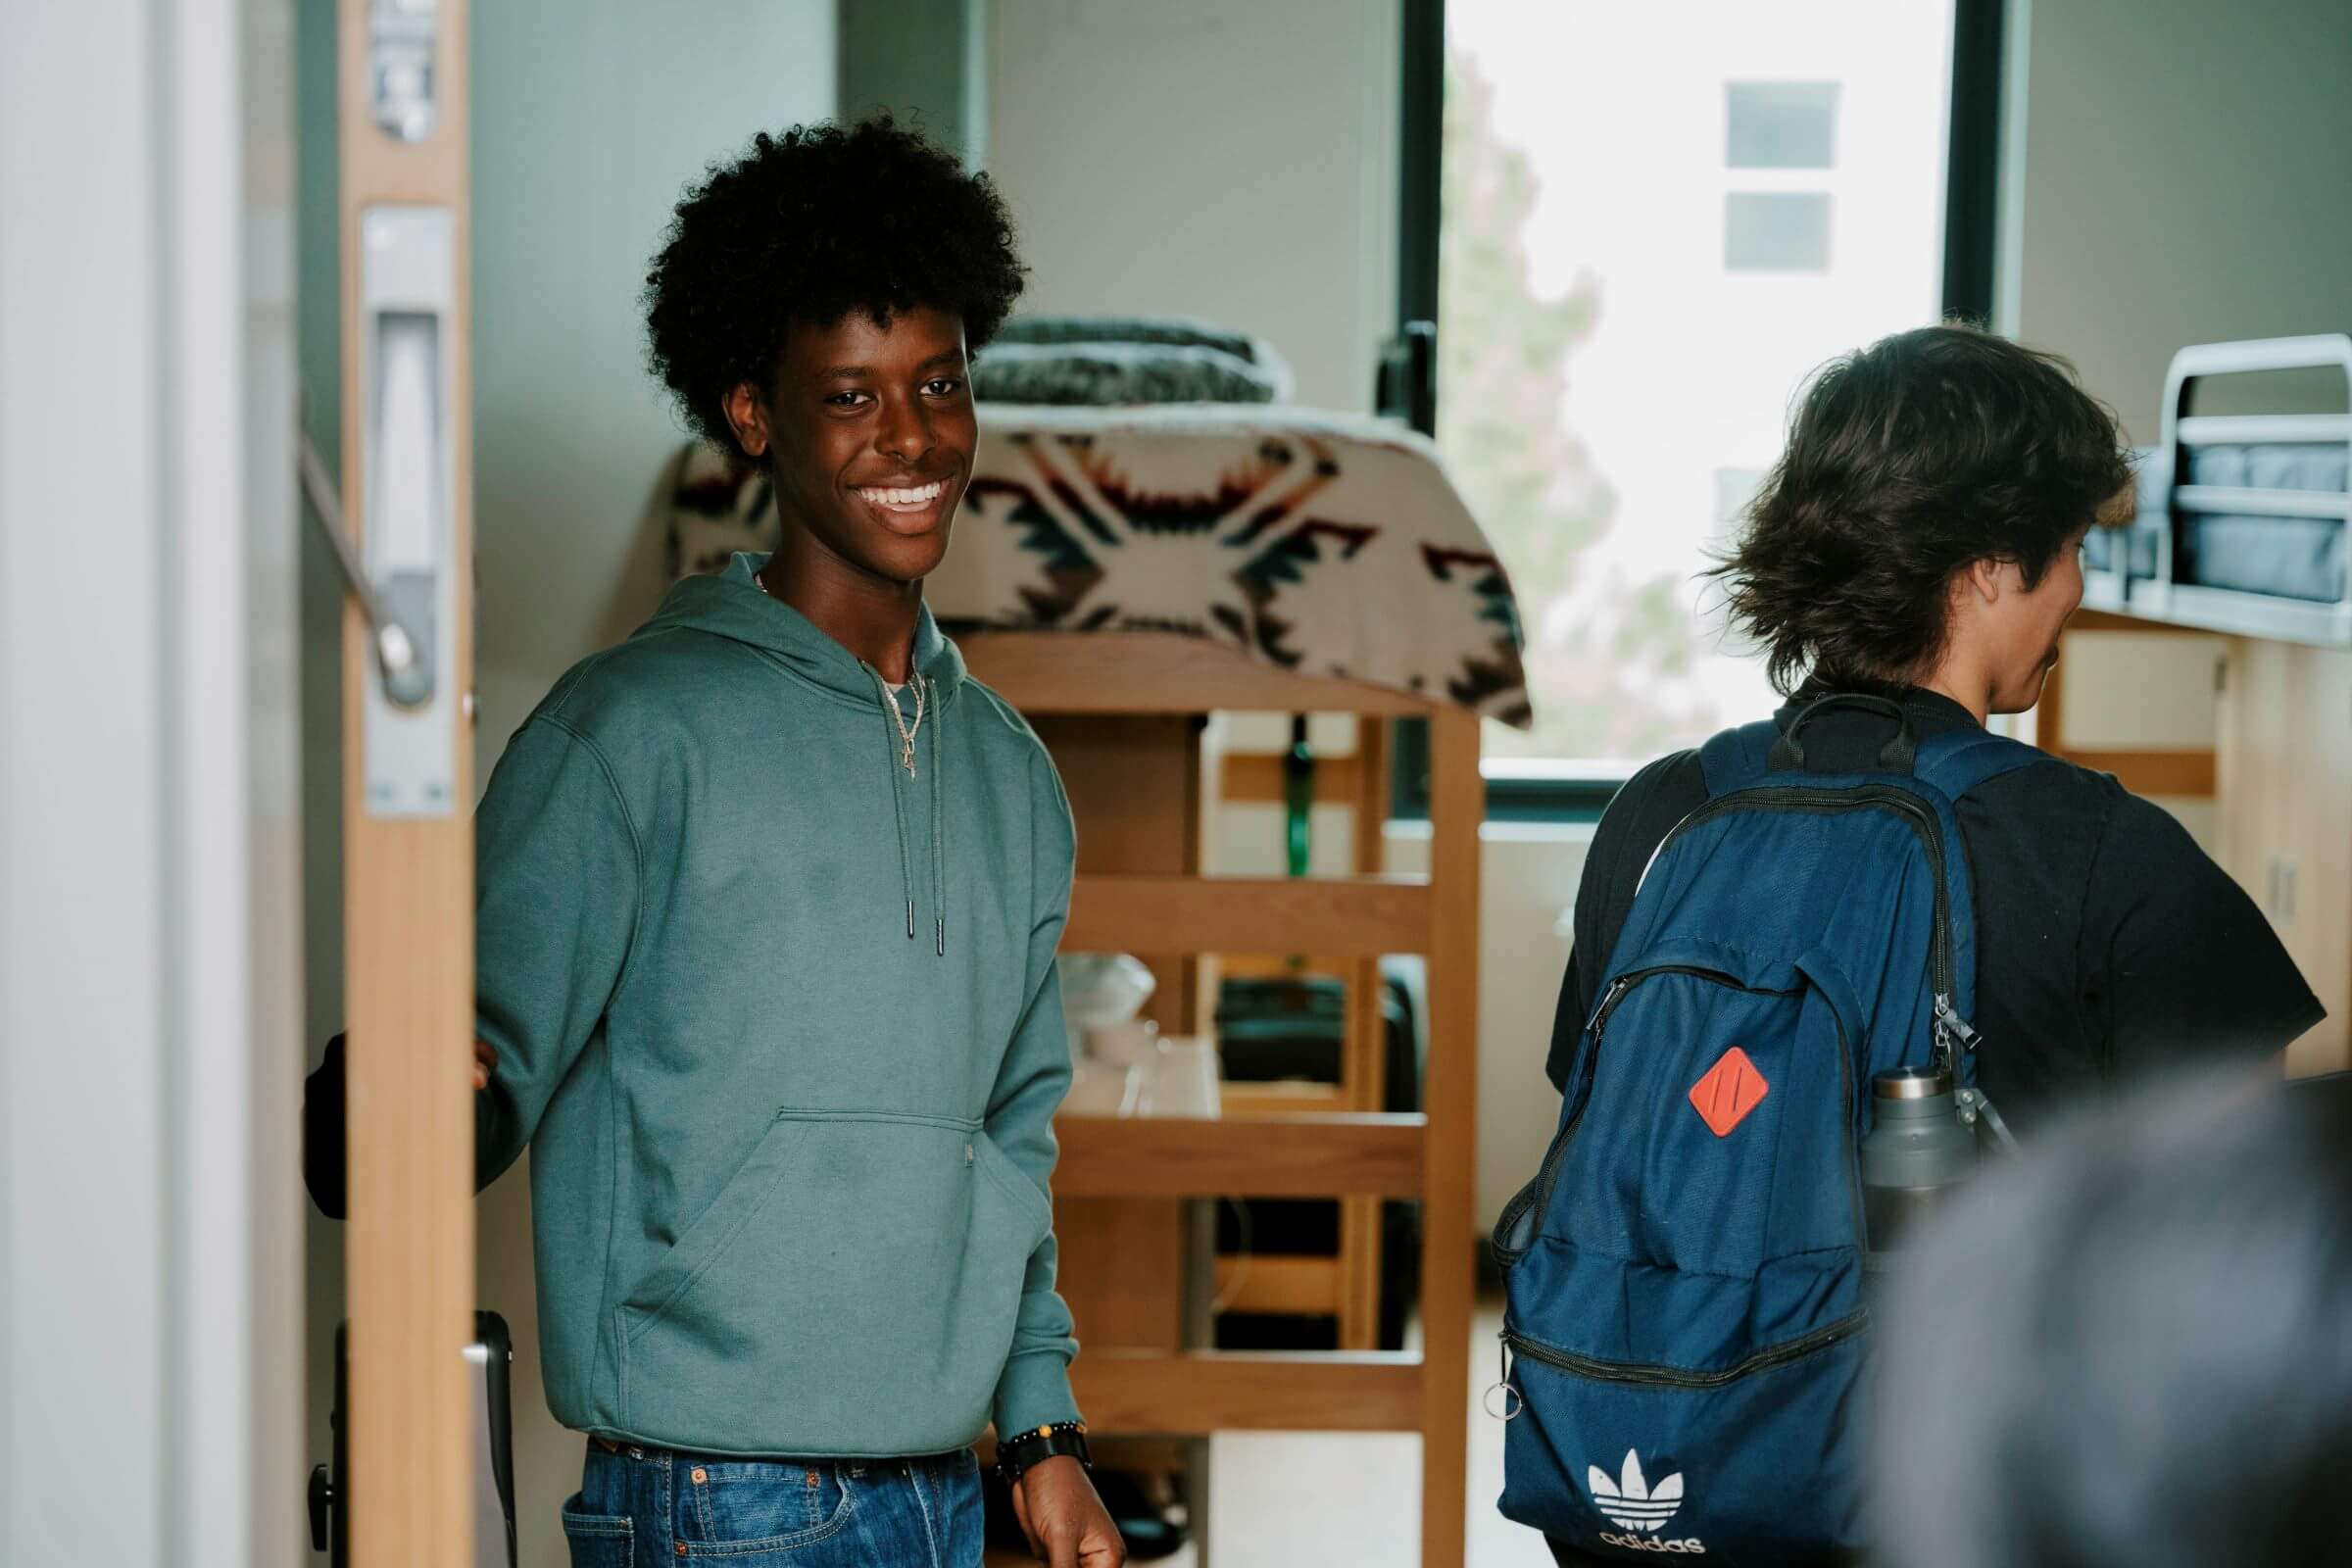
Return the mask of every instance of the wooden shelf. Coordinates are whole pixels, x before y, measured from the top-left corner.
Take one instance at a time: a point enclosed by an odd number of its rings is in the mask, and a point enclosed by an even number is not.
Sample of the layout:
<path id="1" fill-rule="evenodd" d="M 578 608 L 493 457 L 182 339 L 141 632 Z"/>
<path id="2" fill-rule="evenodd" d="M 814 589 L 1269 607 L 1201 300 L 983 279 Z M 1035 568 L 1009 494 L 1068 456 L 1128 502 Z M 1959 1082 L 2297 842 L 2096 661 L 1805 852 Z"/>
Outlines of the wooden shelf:
<path id="1" fill-rule="evenodd" d="M 1253 1253 L 1219 1256 L 1215 1263 L 1215 1290 L 1221 1312 L 1338 1317 L 1343 1311 L 1346 1280 L 1341 1257 L 1334 1255 L 1279 1255 Z"/>
<path id="2" fill-rule="evenodd" d="M 1352 1108 L 1340 1085 L 1307 1081 L 1247 1082 L 1227 1081 L 1221 1086 L 1220 1099 L 1222 1113 L 1227 1119 L 1289 1116 L 1306 1112 L 1340 1112 Z"/>
<path id="3" fill-rule="evenodd" d="M 2170 621 L 2152 619 L 2121 612 L 2084 608 L 2077 611 L 2067 621 L 2066 631 L 2117 631 L 2178 635 L 2207 636 L 2222 635 L 2202 628 Z"/>
<path id="4" fill-rule="evenodd" d="M 1230 952 L 1282 953 L 1307 944 L 1318 953 L 1354 957 L 1428 952 L 1432 942 L 1432 896 L 1426 880 L 1402 878 L 1200 878 L 1173 876 L 1081 874 L 1076 879 L 1062 948 L 1070 952 L 1125 952 L 1143 956 Z"/>
<path id="5" fill-rule="evenodd" d="M 1076 1396 L 1092 1428 L 1129 1433 L 1200 1434 L 1217 1431 L 1420 1431 L 1425 1416 L 1421 1357 L 1405 1352 L 1320 1352 L 1308 1354 L 1205 1351 L 1165 1355 L 1082 1354 L 1071 1368 Z M 1452 1401 L 1464 1402 L 1462 1391 L 1452 1391 Z"/>
<path id="6" fill-rule="evenodd" d="M 1255 661 L 1227 645 L 1173 632 L 1102 633 L 990 632 L 958 640 L 971 673 L 1007 698 L 1024 713 L 1204 713 L 1221 710 L 1339 711 L 1396 716 L 1424 715 L 1438 705 L 1405 693 L 1358 682 L 1295 674 Z"/>
<path id="7" fill-rule="evenodd" d="M 1234 753 L 1222 758 L 1219 796 L 1226 804 L 1282 803 L 1287 799 L 1286 757 L 1276 753 Z M 1315 757 L 1312 763 L 1312 798 L 1319 803 L 1356 804 L 1365 793 L 1364 759 L 1356 754 Z"/>
<path id="8" fill-rule="evenodd" d="M 1054 1122 L 1060 1152 L 1053 1183 L 1055 1195 L 1078 1198 L 1282 1198 L 1364 1196 L 1409 1199 L 1421 1196 L 1426 1121 L 1418 1114 L 1325 1113 L 1283 1117 L 1210 1118 L 1108 1118 L 1062 1116 Z"/>
<path id="9" fill-rule="evenodd" d="M 1221 644 L 1170 634 L 989 633 L 960 640 L 969 668 L 1031 719 L 1062 776 L 1078 827 L 1079 858 L 1064 950 L 1137 954 L 1160 979 L 1151 1015 L 1171 1034 L 1201 1028 L 1203 956 L 1315 954 L 1348 983 L 1341 1082 L 1314 1092 L 1350 1109 L 1291 1114 L 1284 1085 L 1236 1093 L 1225 1118 L 1057 1119 L 1062 1159 L 1054 1179 L 1065 1286 L 1088 1348 L 1072 1367 L 1078 1397 L 1095 1432 L 1174 1436 L 1228 1431 L 1409 1431 L 1421 1435 L 1420 1561 L 1432 1568 L 1462 1564 L 1473 1278 L 1478 936 L 1482 786 L 1478 715 L 1445 701 L 1274 669 Z M 1431 875 L 1425 880 L 1200 878 L 1203 766 L 1199 717 L 1221 710 L 1426 716 L 1430 727 Z M 1259 1301 L 1317 1310 L 1336 1299 L 1343 1350 L 1316 1354 L 1237 1354 L 1179 1349 L 1205 1337 L 1199 1321 L 1173 1322 L 1181 1288 L 1168 1269 L 1183 1200 L 1224 1197 L 1339 1199 L 1342 1237 L 1336 1259 L 1257 1258 Z M 1383 1117 L 1379 956 L 1395 953 L 1427 957 L 1423 1115 Z M 1376 1352 L 1380 1203 L 1391 1197 L 1419 1202 L 1421 1356 Z M 1354 863 L 1362 871 L 1380 866 L 1387 773 L 1384 725 L 1358 724 Z M 1260 796 L 1280 772 L 1243 763 L 1234 797 Z M 1325 765 L 1319 797 L 1350 770 Z"/>

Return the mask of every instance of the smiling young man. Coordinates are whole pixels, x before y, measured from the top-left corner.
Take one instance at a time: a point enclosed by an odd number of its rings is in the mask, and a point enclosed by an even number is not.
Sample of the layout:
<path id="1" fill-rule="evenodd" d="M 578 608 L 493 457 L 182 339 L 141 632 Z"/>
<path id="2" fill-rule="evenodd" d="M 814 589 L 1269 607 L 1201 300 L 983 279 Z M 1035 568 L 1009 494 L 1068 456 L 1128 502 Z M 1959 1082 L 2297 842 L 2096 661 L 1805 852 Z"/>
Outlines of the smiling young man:
<path id="1" fill-rule="evenodd" d="M 2079 545 L 2130 479 L 2113 416 L 2078 386 L 2064 362 L 1978 330 L 1949 325 L 1896 334 L 1834 363 L 1813 383 L 1731 557 L 1720 567 L 1734 627 L 1764 650 L 1784 734 L 1802 721 L 1804 765 L 1833 773 L 1873 771 L 1898 721 L 1918 740 L 2034 706 L 2082 591 Z M 1973 879 L 1978 1083 L 2017 1131 L 2030 1137 L 2069 1102 L 2190 1060 L 2273 1057 L 2324 1013 L 2256 906 L 2170 815 L 2104 775 L 2054 760 L 1997 775 L 1958 798 L 1955 809 Z M 1665 836 L 1708 796 L 1698 752 L 1680 752 L 1650 764 L 1625 785 L 1598 826 L 1574 905 L 1574 940 L 1545 1068 L 1555 1087 L 1564 1084 L 1644 870 Z M 1846 693 L 1878 700 L 1874 705 L 1816 703 Z M 1585 1561 L 1555 1542 L 1560 1561 Z"/>
<path id="2" fill-rule="evenodd" d="M 647 283 L 651 359 L 693 425 L 766 470 L 783 533 L 778 551 L 679 584 L 645 628 L 566 674 L 505 751 L 479 814 L 479 1017 L 496 1126 L 484 1178 L 530 1145 L 545 1382 L 555 1415 L 590 1437 L 583 1486 L 563 1518 L 577 1564 L 977 1564 L 983 1512 L 973 1442 L 993 1420 L 1032 1544 L 1053 1564 L 1111 1568 L 1124 1550 L 1090 1483 L 1067 1375 L 1073 1325 L 1054 1290 L 1051 1119 L 1071 1075 L 1054 964 L 1073 870 L 1072 822 L 1050 759 L 1016 713 L 967 673 L 923 604 L 923 579 L 942 561 L 978 439 L 965 361 L 1001 324 L 1023 279 L 1006 212 L 988 180 L 884 120 L 764 135 L 686 196 Z"/>

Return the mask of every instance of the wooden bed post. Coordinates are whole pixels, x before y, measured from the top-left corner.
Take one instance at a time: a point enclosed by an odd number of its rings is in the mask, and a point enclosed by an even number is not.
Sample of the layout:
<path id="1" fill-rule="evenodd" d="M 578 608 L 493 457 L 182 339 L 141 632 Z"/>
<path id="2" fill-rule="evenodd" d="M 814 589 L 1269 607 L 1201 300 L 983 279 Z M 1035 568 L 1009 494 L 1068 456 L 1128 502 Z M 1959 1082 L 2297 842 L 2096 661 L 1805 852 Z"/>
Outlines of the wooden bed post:
<path id="1" fill-rule="evenodd" d="M 1341 1199 L 1339 1348 L 1362 1351 L 1378 1348 L 1381 1328 L 1380 1299 L 1383 1254 L 1382 1201 L 1376 1198 L 1353 1196 Z M 1346 964 L 1346 1020 L 1343 1036 L 1342 1094 L 1348 1108 L 1364 1111 L 1383 1110 L 1387 1094 L 1385 1000 L 1380 958 L 1355 958 Z M 1378 875 L 1386 870 L 1385 834 L 1390 812 L 1388 721 L 1359 716 L 1355 726 L 1353 811 L 1353 869 L 1357 875 Z"/>
<path id="2" fill-rule="evenodd" d="M 1427 1119 L 1422 1215 L 1423 1446 L 1422 1562 L 1430 1567 L 1462 1562 L 1466 1535 L 1469 1351 L 1475 1283 L 1476 1109 L 1481 831 L 1485 807 L 1478 715 L 1443 706 L 1430 713 L 1432 934 L 1427 965 L 1430 1020 L 1422 1103 Z"/>

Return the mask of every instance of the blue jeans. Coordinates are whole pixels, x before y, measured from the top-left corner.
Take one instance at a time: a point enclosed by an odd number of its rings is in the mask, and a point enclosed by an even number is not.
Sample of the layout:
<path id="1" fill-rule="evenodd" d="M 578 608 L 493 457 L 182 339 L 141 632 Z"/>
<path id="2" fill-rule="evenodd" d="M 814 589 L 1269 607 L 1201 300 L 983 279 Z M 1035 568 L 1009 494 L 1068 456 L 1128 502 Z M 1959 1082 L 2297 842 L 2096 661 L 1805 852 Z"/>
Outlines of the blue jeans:
<path id="1" fill-rule="evenodd" d="M 573 1568 L 673 1568 L 699 1561 L 731 1568 L 977 1568 L 982 1559 L 983 1511 L 978 1460 L 970 1449 L 929 1457 L 884 1460 L 743 1460 L 625 1446 L 614 1449 L 590 1442 L 581 1490 L 562 1510 Z"/>

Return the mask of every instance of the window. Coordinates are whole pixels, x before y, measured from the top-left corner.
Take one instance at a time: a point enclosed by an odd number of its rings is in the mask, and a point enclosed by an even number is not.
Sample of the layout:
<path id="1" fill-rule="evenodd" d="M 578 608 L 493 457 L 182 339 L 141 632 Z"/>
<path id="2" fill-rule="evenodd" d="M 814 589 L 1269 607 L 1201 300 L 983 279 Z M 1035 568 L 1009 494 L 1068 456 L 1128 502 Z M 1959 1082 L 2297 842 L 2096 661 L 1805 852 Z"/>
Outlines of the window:
<path id="1" fill-rule="evenodd" d="M 1754 500 L 1766 477 L 1766 470 L 1759 468 L 1718 468 L 1714 475 L 1714 541 L 1727 545 L 1733 539 L 1748 506 Z"/>
<path id="2" fill-rule="evenodd" d="M 1726 83 L 1726 166 L 1735 169 L 1828 169 L 1834 167 L 1838 88 L 1835 82 L 1733 82 Z"/>
<path id="3" fill-rule="evenodd" d="M 1826 193 L 1732 192 L 1725 197 L 1724 267 L 1731 271 L 1827 272 L 1830 266 L 1830 197 Z"/>
<path id="4" fill-rule="evenodd" d="M 1802 83 L 1732 81 L 1725 88 L 1725 166 L 1733 171 L 1830 171 L 1835 167 L 1838 85 L 1833 82 Z M 1831 197 L 1826 191 L 1748 188 L 1768 176 L 1747 172 L 1725 196 L 1724 264 L 1726 271 L 1827 273 L 1831 260 Z M 1820 183 L 1817 173 L 1804 182 Z"/>
<path id="5" fill-rule="evenodd" d="M 1532 734 L 1489 727 L 1490 797 L 1499 816 L 1589 811 L 1639 764 L 1775 705 L 1756 661 L 1731 646 L 1701 575 L 1779 454 L 1787 413 L 1810 372 L 1836 354 L 1961 307 L 1983 314 L 1989 296 L 1990 223 L 2000 21 L 1999 0 L 1692 0 L 1678 6 L 1627 6 L 1612 0 L 1445 0 L 1443 116 L 1416 101 L 1411 50 L 1435 33 L 1434 5 L 1407 0 L 1405 312 L 1438 319 L 1436 439 L 1510 571 L 1521 602 L 1539 727 Z M 1417 307 L 1412 278 L 1430 270 L 1414 212 L 1435 212 L 1435 278 Z M 1413 803 L 1410 737 L 1400 740 L 1400 808 Z M 1441 194 L 1415 206 L 1416 168 Z"/>

